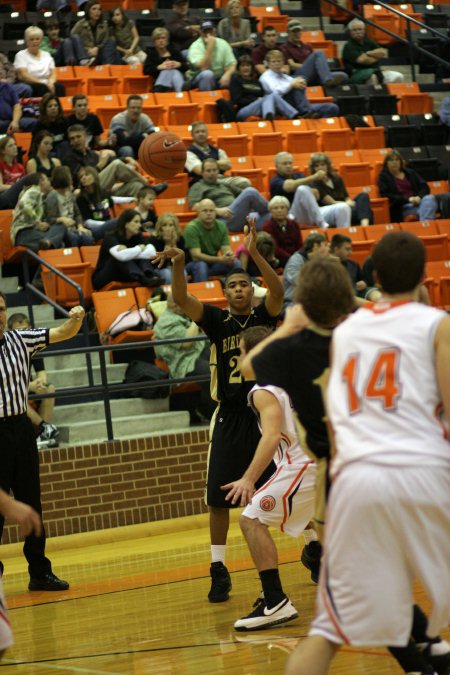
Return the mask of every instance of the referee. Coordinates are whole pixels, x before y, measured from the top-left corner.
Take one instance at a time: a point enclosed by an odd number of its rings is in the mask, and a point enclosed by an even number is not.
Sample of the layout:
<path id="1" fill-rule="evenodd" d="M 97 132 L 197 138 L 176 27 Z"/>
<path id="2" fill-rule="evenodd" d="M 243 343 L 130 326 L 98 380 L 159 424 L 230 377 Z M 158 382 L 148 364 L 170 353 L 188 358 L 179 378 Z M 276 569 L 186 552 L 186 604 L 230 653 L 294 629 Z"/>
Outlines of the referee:
<path id="1" fill-rule="evenodd" d="M 5 333 L 7 307 L 5 295 L 0 291 L 0 433 L 2 449 L 0 456 L 0 488 L 8 493 L 12 490 L 14 497 L 35 509 L 41 517 L 42 511 L 40 495 L 39 462 L 37 445 L 33 426 L 27 415 L 28 386 L 30 374 L 30 364 L 32 356 L 50 344 L 68 339 L 78 334 L 84 315 L 84 309 L 79 306 L 71 309 L 68 320 L 58 328 L 42 329 L 14 330 Z M 28 563 L 30 579 L 28 587 L 30 591 L 59 591 L 68 589 L 70 585 L 53 574 L 50 560 L 45 557 L 45 531 L 43 527 L 39 536 L 32 533 L 26 536 L 23 550 Z M 3 530 L 4 518 L 0 515 L 0 541 Z M 3 573 L 3 565 L 0 561 L 0 573 Z"/>

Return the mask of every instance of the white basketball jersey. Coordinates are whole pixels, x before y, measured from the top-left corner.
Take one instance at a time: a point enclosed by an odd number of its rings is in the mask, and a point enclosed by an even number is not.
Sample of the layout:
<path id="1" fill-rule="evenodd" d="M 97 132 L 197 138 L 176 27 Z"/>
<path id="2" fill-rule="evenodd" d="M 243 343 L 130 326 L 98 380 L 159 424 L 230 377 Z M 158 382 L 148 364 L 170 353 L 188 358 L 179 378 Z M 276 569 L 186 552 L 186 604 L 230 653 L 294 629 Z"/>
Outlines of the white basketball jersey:
<path id="1" fill-rule="evenodd" d="M 336 436 L 337 454 L 333 462 L 332 474 L 336 474 L 343 465 L 354 461 L 363 460 L 392 465 L 421 465 L 450 467 L 450 448 L 447 431 L 442 420 L 443 412 L 435 374 L 435 363 L 433 343 L 436 330 L 445 313 L 437 309 L 413 302 L 391 302 L 383 301 L 370 306 L 364 306 L 334 330 L 332 342 L 332 365 L 328 388 L 328 413 Z"/>
<path id="2" fill-rule="evenodd" d="M 253 403 L 253 395 L 255 391 L 260 390 L 269 392 L 277 399 L 282 411 L 282 419 L 281 440 L 273 459 L 278 467 L 283 464 L 299 464 L 310 463 L 311 459 L 303 450 L 298 442 L 291 401 L 287 393 L 279 387 L 270 385 L 264 386 L 255 385 L 248 394 L 248 403 L 258 418 L 258 425 L 261 431 L 259 415 L 258 411 Z"/>

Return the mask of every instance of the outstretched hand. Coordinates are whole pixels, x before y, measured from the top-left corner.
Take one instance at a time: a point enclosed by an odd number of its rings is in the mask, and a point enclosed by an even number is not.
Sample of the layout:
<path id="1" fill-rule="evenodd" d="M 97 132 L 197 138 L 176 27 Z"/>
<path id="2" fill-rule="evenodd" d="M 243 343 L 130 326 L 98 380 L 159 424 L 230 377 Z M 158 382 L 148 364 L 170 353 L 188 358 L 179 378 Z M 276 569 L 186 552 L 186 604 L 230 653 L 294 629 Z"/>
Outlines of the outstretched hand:
<path id="1" fill-rule="evenodd" d="M 252 498 L 255 491 L 255 487 L 253 483 L 245 478 L 240 479 L 229 483 L 225 485 L 221 486 L 221 490 L 229 490 L 228 494 L 224 497 L 226 501 L 231 501 L 232 506 L 239 502 L 239 506 L 246 506 L 247 504 L 251 504 Z"/>
<path id="2" fill-rule="evenodd" d="M 257 251 L 256 246 L 257 231 L 256 228 L 256 218 L 254 217 L 247 216 L 247 225 L 244 226 L 244 233 L 245 237 L 244 240 L 244 244 L 251 256 Z"/>
<path id="3" fill-rule="evenodd" d="M 181 261 L 184 265 L 185 256 L 184 251 L 176 247 L 170 247 L 158 252 L 155 256 L 151 258 L 152 263 L 159 268 L 161 268 L 165 265 L 166 261 L 171 261 L 172 263 L 176 261 Z"/>

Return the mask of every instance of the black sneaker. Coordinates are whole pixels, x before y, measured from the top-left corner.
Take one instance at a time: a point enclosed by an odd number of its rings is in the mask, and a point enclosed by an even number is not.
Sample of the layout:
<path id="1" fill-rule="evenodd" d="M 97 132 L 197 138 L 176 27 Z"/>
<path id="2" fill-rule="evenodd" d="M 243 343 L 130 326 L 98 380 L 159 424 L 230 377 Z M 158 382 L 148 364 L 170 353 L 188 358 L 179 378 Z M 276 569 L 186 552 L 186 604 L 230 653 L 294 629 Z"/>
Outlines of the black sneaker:
<path id="1" fill-rule="evenodd" d="M 311 541 L 309 544 L 305 545 L 301 555 L 301 562 L 311 573 L 311 579 L 314 583 L 318 583 L 321 563 L 322 549 L 320 542 L 316 541 Z"/>
<path id="2" fill-rule="evenodd" d="M 274 607 L 268 608 L 265 602 L 264 598 L 259 597 L 254 604 L 255 609 L 248 615 L 235 622 L 234 627 L 236 631 L 249 631 L 266 629 L 292 620 L 298 617 L 298 612 L 287 597 L 286 597 Z"/>
<path id="3" fill-rule="evenodd" d="M 231 591 L 232 585 L 230 575 L 225 565 L 221 562 L 213 562 L 210 568 L 211 584 L 211 588 L 208 594 L 209 601 L 215 603 L 227 601 L 229 598 L 229 592 Z"/>
<path id="4" fill-rule="evenodd" d="M 161 195 L 168 187 L 168 182 L 163 182 L 161 183 L 155 184 L 150 186 L 157 196 Z"/>
<path id="5" fill-rule="evenodd" d="M 28 586 L 28 590 L 33 591 L 63 591 L 69 589 L 69 582 L 60 579 L 55 575 L 51 571 L 40 578 L 31 578 Z"/>
<path id="6" fill-rule="evenodd" d="M 417 646 L 424 655 L 428 663 L 430 663 L 434 670 L 438 675 L 447 675 L 450 671 L 450 644 L 445 640 L 439 637 L 438 637 L 426 643 L 418 643 Z"/>

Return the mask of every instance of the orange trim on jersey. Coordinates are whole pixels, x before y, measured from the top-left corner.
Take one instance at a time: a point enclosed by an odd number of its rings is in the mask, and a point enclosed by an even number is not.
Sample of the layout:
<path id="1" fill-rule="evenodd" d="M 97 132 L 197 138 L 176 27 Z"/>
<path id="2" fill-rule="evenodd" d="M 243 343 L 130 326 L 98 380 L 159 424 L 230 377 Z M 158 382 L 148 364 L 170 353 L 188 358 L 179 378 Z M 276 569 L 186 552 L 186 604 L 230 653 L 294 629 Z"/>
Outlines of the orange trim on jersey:
<path id="1" fill-rule="evenodd" d="M 342 639 L 345 644 L 350 644 L 350 641 L 341 629 L 332 607 L 332 602 L 330 601 L 331 591 L 329 590 L 327 577 L 329 576 L 325 572 L 324 579 L 320 581 L 320 590 L 325 609 L 327 612 L 330 619 L 333 624 L 338 636 Z"/>
<path id="2" fill-rule="evenodd" d="M 292 464 L 288 449 L 291 445 L 291 440 L 288 435 L 284 434 L 286 433 L 281 432 L 281 439 L 285 441 L 287 445 L 287 448 L 285 452 L 285 456 L 288 464 Z"/>
<path id="3" fill-rule="evenodd" d="M 292 491 L 296 488 L 299 481 L 304 472 L 305 472 L 312 462 L 305 463 L 290 485 L 282 497 L 283 507 L 283 519 L 280 525 L 280 530 L 284 533 L 284 526 L 289 516 L 287 505 L 287 501 Z"/>
<path id="4" fill-rule="evenodd" d="M 413 300 L 380 300 L 374 303 L 367 303 L 363 304 L 362 308 L 370 310 L 373 314 L 381 314 L 389 310 L 405 304 L 413 303 Z"/>

